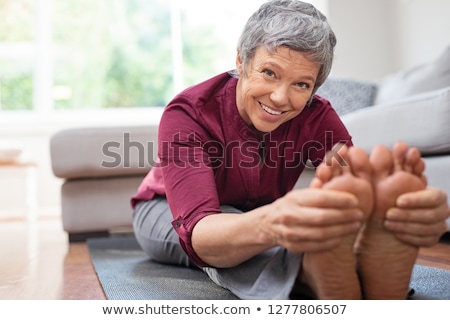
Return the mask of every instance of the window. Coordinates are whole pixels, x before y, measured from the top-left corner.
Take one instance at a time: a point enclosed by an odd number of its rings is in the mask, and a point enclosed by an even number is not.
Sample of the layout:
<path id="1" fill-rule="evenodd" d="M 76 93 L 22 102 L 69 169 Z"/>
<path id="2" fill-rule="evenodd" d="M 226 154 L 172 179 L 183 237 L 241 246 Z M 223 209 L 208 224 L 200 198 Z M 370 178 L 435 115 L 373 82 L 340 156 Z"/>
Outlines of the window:
<path id="1" fill-rule="evenodd" d="M 189 0 L 0 0 L 0 92 L 0 110 L 32 110 L 45 111 L 90 108 L 105 108 L 155 106 L 163 106 L 178 92 L 184 88 L 218 73 L 234 68 L 235 49 L 239 34 L 249 15 L 262 4 L 265 0 L 233 0 L 223 1 Z"/>
<path id="2" fill-rule="evenodd" d="M 30 0 L 24 0 L 10 1 L 0 0 L 0 41 L 0 109 L 31 109 L 32 103 L 33 81 L 33 55 L 31 54 L 33 50 L 33 37 L 34 1 Z"/>

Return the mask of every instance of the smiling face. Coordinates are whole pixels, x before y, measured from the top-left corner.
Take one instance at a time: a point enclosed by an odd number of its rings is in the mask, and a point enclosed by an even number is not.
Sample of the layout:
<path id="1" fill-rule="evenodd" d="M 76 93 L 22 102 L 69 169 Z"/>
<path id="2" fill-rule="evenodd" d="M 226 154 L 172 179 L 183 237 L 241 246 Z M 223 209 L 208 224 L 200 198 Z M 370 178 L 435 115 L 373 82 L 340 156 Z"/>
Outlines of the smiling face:
<path id="1" fill-rule="evenodd" d="M 239 113 L 246 123 L 261 132 L 272 132 L 282 124 L 294 118 L 302 112 L 311 97 L 318 74 L 320 65 L 307 59 L 303 53 L 284 47 L 279 47 L 274 53 L 260 46 L 256 51 L 254 57 L 248 63 L 244 69 L 240 55 L 237 55 L 236 64 L 239 75 L 236 98 Z"/>

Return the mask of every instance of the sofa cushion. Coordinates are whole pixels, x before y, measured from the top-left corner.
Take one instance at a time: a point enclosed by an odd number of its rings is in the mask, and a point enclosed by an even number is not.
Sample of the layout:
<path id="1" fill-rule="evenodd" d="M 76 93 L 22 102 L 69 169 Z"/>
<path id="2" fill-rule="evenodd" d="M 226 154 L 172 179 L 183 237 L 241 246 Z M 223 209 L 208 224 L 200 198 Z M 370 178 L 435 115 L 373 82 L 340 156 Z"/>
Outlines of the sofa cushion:
<path id="1" fill-rule="evenodd" d="M 377 89 L 375 84 L 355 80 L 342 77 L 333 76 L 328 78 L 322 86 L 315 92 L 320 96 L 328 100 L 339 115 L 343 115 L 356 110 L 370 106 L 373 104 Z"/>
<path id="2" fill-rule="evenodd" d="M 405 70 L 386 76 L 379 84 L 377 96 L 375 102 L 377 104 L 386 103 L 408 97 L 412 95 L 444 88 L 450 86 L 450 45 L 435 59 L 427 63 Z"/>
<path id="3" fill-rule="evenodd" d="M 344 115 L 342 119 L 353 138 L 354 144 L 360 146 L 369 151 L 377 144 L 383 144 L 390 147 L 396 142 L 400 140 L 406 142 L 408 145 L 417 147 L 424 155 L 441 154 L 450 153 L 450 86 L 442 89 L 415 95 L 409 98 L 388 103 L 377 105 L 351 113 Z"/>
<path id="4" fill-rule="evenodd" d="M 52 169 L 55 176 L 66 179 L 93 178 L 102 177 L 140 175 L 147 173 L 156 161 L 157 137 L 158 126 L 152 126 L 100 127 L 65 129 L 53 135 L 50 142 L 50 148 Z"/>

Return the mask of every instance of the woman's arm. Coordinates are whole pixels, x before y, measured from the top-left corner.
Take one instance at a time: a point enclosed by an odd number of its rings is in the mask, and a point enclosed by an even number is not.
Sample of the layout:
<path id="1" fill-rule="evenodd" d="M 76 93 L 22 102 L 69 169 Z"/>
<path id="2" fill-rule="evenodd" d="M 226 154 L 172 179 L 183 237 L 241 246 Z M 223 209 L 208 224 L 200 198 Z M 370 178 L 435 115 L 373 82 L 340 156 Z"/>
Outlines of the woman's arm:
<path id="1" fill-rule="evenodd" d="M 195 225 L 192 235 L 192 245 L 197 255 L 205 262 L 212 266 L 220 268 L 233 267 L 258 254 L 274 246 L 282 246 L 292 251 L 299 252 L 317 251 L 332 248 L 338 245 L 343 237 L 359 229 L 361 225 L 362 213 L 357 207 L 357 199 L 349 193 L 318 189 L 301 189 L 292 191 L 285 196 L 272 203 L 242 214 L 227 213 L 215 214 L 204 217 Z"/>

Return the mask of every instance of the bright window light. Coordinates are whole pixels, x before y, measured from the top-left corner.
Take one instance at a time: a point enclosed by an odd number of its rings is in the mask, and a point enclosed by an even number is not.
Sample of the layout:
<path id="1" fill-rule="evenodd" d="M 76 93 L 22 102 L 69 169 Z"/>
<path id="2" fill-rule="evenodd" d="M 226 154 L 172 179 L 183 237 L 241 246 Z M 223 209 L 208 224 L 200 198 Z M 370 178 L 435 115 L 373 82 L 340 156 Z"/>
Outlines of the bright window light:
<path id="1" fill-rule="evenodd" d="M 46 112 L 57 110 L 68 110 L 131 107 L 163 106 L 180 90 L 214 75 L 234 68 L 237 39 L 248 18 L 265 0 L 230 0 L 226 1 L 190 0 L 0 0 L 0 82 L 0 111 L 31 110 Z M 324 11 L 327 0 L 309 1 Z"/>

